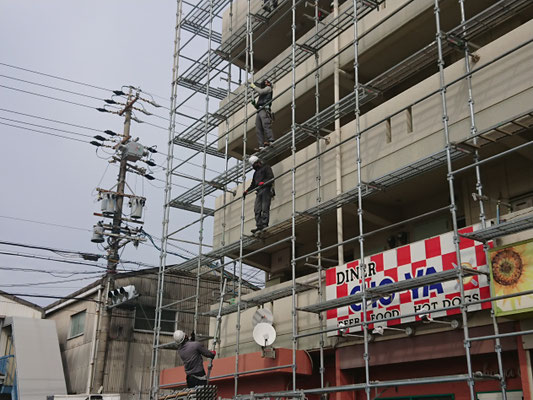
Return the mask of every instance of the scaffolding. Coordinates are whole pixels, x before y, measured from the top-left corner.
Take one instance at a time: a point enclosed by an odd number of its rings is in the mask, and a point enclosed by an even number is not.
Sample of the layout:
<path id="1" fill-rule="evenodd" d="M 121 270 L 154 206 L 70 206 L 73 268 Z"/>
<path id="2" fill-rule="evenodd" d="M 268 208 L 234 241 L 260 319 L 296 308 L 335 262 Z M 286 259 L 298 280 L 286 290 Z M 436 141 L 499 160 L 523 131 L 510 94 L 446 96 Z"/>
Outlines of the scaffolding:
<path id="1" fill-rule="evenodd" d="M 194 327 L 196 332 L 199 318 L 216 318 L 214 345 L 218 343 L 222 316 L 236 314 L 234 398 L 301 397 L 362 389 L 369 400 L 373 389 L 433 383 L 462 382 L 467 383 L 471 400 L 475 399 L 475 381 L 497 379 L 503 399 L 508 399 L 500 339 L 509 334 L 500 334 L 497 317 L 491 312 L 494 334 L 486 337 L 470 337 L 468 307 L 500 299 L 495 295 L 479 301 L 466 301 L 464 285 L 459 285 L 461 304 L 434 311 L 459 310 L 461 314 L 467 374 L 385 381 L 372 381 L 370 370 L 368 303 L 403 291 L 488 273 L 463 266 L 460 250 L 461 237 L 481 242 L 488 260 L 489 241 L 533 228 L 533 216 L 527 215 L 489 226 L 486 217 L 481 170 L 482 165 L 531 146 L 533 141 L 527 141 L 482 159 L 481 150 L 509 137 L 529 132 L 533 127 L 533 108 L 509 117 L 481 131 L 477 126 L 472 77 L 532 44 L 533 38 L 519 43 L 478 67 L 472 67 L 476 48 L 475 41 L 531 7 L 531 0 L 496 0 L 468 18 L 464 0 L 456 0 L 461 22 L 446 31 L 441 26 L 443 0 L 434 0 L 435 38 L 390 68 L 365 81 L 361 75 L 359 62 L 360 44 L 372 32 L 413 4 L 416 0 L 406 0 L 386 17 L 362 31 L 360 23 L 386 5 L 384 0 L 335 1 L 332 12 L 325 16 L 319 1 L 283 0 L 275 10 L 252 6 L 252 0 L 246 0 L 246 22 L 233 29 L 234 0 L 203 0 L 195 4 L 177 0 L 177 6 L 162 241 L 151 373 L 151 398 L 156 399 L 160 388 L 158 370 L 160 345 L 159 338 L 162 311 L 177 304 L 164 304 L 162 296 L 166 272 L 196 271 L 197 289 L 204 274 L 220 272 L 220 302 L 216 309 L 202 311 L 196 295 L 194 311 Z M 450 270 L 372 288 L 363 284 L 359 293 L 332 300 L 323 300 L 324 254 L 351 244 L 357 248 L 361 281 L 366 282 L 365 239 L 400 226 L 445 213 L 450 213 L 457 266 Z M 273 179 L 291 177 L 290 217 L 267 228 L 261 238 L 245 234 L 245 198 L 230 186 L 244 185 L 251 166 L 247 161 L 252 152 L 247 138 L 249 123 L 256 113 L 250 113 L 247 106 L 251 99 L 247 83 L 268 78 L 275 81 L 291 76 L 291 85 L 275 94 L 272 102 L 290 94 L 290 129 L 278 137 L 273 145 L 254 153 L 266 163 L 290 158 L 291 166 Z M 435 95 L 439 96 L 442 109 L 443 149 L 412 161 L 368 182 L 362 179 L 363 157 L 361 139 L 374 129 Z M 241 321 L 241 311 L 290 296 L 292 300 L 292 364 L 261 370 L 241 371 L 239 366 Z M 374 230 L 364 230 L 364 200 L 413 179 L 436 170 L 446 170 L 450 204 Z M 325 335 L 339 328 L 324 328 L 324 312 L 352 304 L 361 304 L 363 320 L 343 328 L 361 328 L 365 377 L 362 383 L 332 387 L 325 386 Z M 290 283 L 269 291 L 243 297 L 243 268 L 253 256 L 282 244 L 291 244 Z M 322 157 L 351 143 L 355 146 L 356 186 L 339 192 L 328 200 L 323 200 Z M 384 101 L 384 95 L 407 85 L 416 76 L 426 77 L 429 69 L 438 76 L 438 87 L 376 122 L 361 127 L 361 116 Z M 474 169 L 480 228 L 471 233 L 460 233 L 457 211 L 455 177 L 469 169 Z M 353 51 L 353 90 L 324 108 L 320 100 L 321 70 L 332 62 L 338 75 L 340 57 Z M 254 66 L 254 44 L 274 29 L 285 16 L 290 20 L 291 44 L 273 66 L 261 69 L 258 79 Z M 299 339 L 314 335 L 319 336 L 320 388 L 302 389 L 297 387 L 296 354 Z M 292 389 L 281 392 L 242 394 L 239 390 L 239 377 L 251 373 L 291 367 L 292 371 Z M 350 204 L 357 207 L 357 235 L 328 246 L 323 246 L 321 227 L 324 218 Z M 451 139 L 447 91 L 459 83 L 467 86 L 469 136 L 457 142 Z M 199 226 L 198 255 L 180 264 L 167 263 L 167 244 L 176 234 L 193 225 Z M 307 166 L 316 162 L 316 205 L 297 211 L 296 171 Z M 473 372 L 470 343 L 482 340 L 494 340 L 498 369 L 496 375 Z M 215 215 L 215 210 L 206 206 L 206 197 L 222 191 L 222 204 L 216 211 L 222 213 L 221 246 L 211 251 L 205 251 L 204 234 L 206 219 Z M 197 185 L 173 198 L 172 176 L 184 177 L 177 170 L 196 156 L 202 159 L 202 174 Z M 314 114 L 303 122 L 297 122 L 297 87 L 314 75 Z M 176 118 L 184 113 L 181 108 L 200 95 L 204 95 L 205 113 L 180 132 L 176 133 Z M 305 254 L 297 254 L 297 227 L 311 220 L 316 222 L 316 249 Z M 227 208 L 240 204 L 239 240 L 227 243 Z M 169 227 L 171 207 L 199 215 L 194 222 L 171 232 Z M 297 39 L 297 9 L 309 6 L 313 8 L 311 33 Z M 323 60 L 318 54 L 329 44 L 351 29 L 354 33 L 352 41 Z M 303 333 L 298 331 L 298 313 L 316 313 L 319 330 Z M 242 128 L 242 154 L 230 167 L 229 137 Z M 223 305 L 227 285 L 223 271 L 232 267 L 237 273 L 232 292 L 236 299 L 235 304 Z M 446 80 L 445 68 L 450 59 L 464 59 L 464 73 L 451 81 Z M 314 268 L 316 285 L 302 283 L 296 279 L 298 262 Z M 229 37 L 225 39 L 213 27 L 213 21 L 229 7 Z M 317 292 L 319 301 L 314 305 L 298 306 L 297 294 L 312 290 Z M 208 162 L 223 159 L 224 172 L 208 180 L 206 173 Z M 196 59 L 186 56 L 186 47 L 199 42 L 206 44 L 207 51 Z M 176 145 L 191 151 L 191 157 L 174 166 L 173 153 Z M 316 154 L 297 163 L 297 151 L 316 141 Z M 354 133 L 342 140 L 339 130 L 341 119 L 354 121 Z M 297 78 L 296 69 L 311 58 L 314 66 Z M 233 81 L 235 64 L 244 57 L 244 67 L 239 69 L 239 82 Z M 329 134 L 339 134 L 334 145 L 322 146 Z M 178 103 L 178 88 L 186 89 L 190 94 Z M 227 88 L 215 87 L 215 78 L 227 81 Z M 211 111 L 213 100 L 224 100 L 215 112 Z M 243 120 L 235 120 L 235 113 L 244 109 Z M 179 69 L 184 60 L 190 64 L 182 73 Z M 193 34 L 182 44 L 182 32 Z M 220 131 L 214 140 L 208 139 L 214 130 Z M 428 312 L 419 312 L 406 316 L 419 317 Z M 183 14 L 183 3 L 191 9 Z"/>

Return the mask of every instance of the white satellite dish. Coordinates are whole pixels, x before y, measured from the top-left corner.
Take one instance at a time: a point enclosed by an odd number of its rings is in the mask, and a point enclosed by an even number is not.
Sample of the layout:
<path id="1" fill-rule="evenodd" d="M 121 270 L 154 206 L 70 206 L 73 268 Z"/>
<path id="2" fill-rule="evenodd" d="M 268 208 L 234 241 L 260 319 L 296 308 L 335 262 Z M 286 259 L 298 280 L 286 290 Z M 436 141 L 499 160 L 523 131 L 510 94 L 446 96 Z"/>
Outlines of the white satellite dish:
<path id="1" fill-rule="evenodd" d="M 271 311 L 269 309 L 265 308 L 259 308 L 254 314 L 252 318 L 252 323 L 254 328 L 259 323 L 267 323 L 271 325 L 273 324 L 273 315 Z"/>
<path id="2" fill-rule="evenodd" d="M 259 322 L 255 327 L 253 331 L 253 337 L 255 342 L 259 345 L 263 347 L 269 346 L 273 344 L 276 338 L 276 332 L 273 326 L 269 324 L 264 322 Z"/>

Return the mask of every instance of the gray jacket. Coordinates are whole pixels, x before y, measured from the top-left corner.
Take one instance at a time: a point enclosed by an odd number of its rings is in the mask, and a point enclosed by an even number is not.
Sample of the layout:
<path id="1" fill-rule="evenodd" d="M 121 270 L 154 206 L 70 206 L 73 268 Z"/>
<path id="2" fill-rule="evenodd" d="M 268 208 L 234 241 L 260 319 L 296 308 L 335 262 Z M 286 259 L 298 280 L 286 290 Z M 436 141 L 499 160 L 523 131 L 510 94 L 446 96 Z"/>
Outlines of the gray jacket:
<path id="1" fill-rule="evenodd" d="M 215 356 L 200 343 L 195 341 L 187 341 L 179 347 L 178 352 L 184 364 L 186 375 L 192 375 L 204 372 L 202 355 L 209 358 L 214 358 Z"/>
<path id="2" fill-rule="evenodd" d="M 259 96 L 257 101 L 256 104 L 258 108 L 262 107 L 266 107 L 270 108 L 271 106 L 273 95 L 273 91 L 271 86 L 266 86 L 262 88 L 255 86 L 254 90 Z"/>

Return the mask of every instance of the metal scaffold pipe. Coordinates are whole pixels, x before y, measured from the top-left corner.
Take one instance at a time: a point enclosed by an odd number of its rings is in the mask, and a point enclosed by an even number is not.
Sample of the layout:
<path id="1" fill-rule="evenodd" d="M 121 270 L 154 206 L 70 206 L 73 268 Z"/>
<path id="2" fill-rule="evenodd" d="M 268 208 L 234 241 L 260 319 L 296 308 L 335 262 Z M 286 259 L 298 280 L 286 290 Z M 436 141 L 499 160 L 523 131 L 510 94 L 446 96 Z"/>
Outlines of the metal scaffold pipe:
<path id="1" fill-rule="evenodd" d="M 164 293 L 165 275 L 167 256 L 167 248 L 169 232 L 170 204 L 172 197 L 172 178 L 175 130 L 176 124 L 176 111 L 177 93 L 178 87 L 177 78 L 179 74 L 179 67 L 182 13 L 182 0 L 177 0 L 176 22 L 174 46 L 173 58 L 172 79 L 169 118 L 167 163 L 165 188 L 164 195 L 161 250 L 159 263 L 154 330 L 153 346 L 150 373 L 150 400 L 156 400 L 159 392 L 159 353 L 161 322 Z"/>
<path id="2" fill-rule="evenodd" d="M 460 239 L 458 232 L 457 213 L 455 199 L 454 178 L 451 173 L 452 169 L 451 148 L 449 129 L 449 117 L 448 113 L 445 83 L 444 65 L 445 65 L 442 47 L 443 34 L 440 24 L 440 9 L 439 0 L 434 0 L 434 11 L 436 26 L 436 37 L 438 56 L 438 64 L 440 84 L 440 90 L 442 110 L 442 121 L 444 129 L 446 155 L 448 174 L 448 181 L 450 200 L 450 209 L 452 220 L 454 236 L 454 244 L 457 261 L 457 265 L 462 266 L 459 243 Z M 464 339 L 468 376 L 468 385 L 471 400 L 475 400 L 474 380 L 472 366 L 469 338 L 469 333 L 466 307 L 462 306 L 461 311 L 463 326 Z M 464 285 L 459 284 L 461 304 L 464 305 L 465 301 Z M 459 282 L 463 282 L 463 273 L 461 267 L 458 270 L 458 278 Z"/>
<path id="3" fill-rule="evenodd" d="M 234 395 L 236 398 L 238 394 L 239 364 L 240 342 L 240 327 L 242 292 L 243 252 L 244 226 L 245 220 L 245 196 L 241 197 L 241 211 L 239 249 L 239 272 L 238 277 L 236 327 L 235 365 L 234 386 Z M 251 31 L 250 27 L 251 21 L 251 0 L 247 0 L 246 31 L 246 37 L 245 78 L 246 84 L 248 84 L 250 68 L 249 69 L 250 61 Z M 248 105 L 248 87 L 245 90 L 245 105 L 244 109 L 245 115 L 245 120 L 243 134 L 242 179 L 243 186 L 245 185 L 246 177 L 247 142 Z"/>

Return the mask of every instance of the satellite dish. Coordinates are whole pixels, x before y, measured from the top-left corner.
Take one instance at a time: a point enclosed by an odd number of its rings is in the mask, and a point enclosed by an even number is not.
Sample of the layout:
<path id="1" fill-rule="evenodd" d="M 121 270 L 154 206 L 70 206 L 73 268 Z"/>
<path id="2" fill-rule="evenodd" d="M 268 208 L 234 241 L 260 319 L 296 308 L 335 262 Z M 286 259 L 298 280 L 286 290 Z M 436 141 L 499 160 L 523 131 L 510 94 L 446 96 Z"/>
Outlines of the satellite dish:
<path id="1" fill-rule="evenodd" d="M 273 326 L 269 324 L 264 322 L 259 322 L 255 327 L 253 331 L 253 337 L 255 342 L 259 345 L 263 347 L 269 346 L 275 342 L 276 336 L 276 332 Z"/>
<path id="2" fill-rule="evenodd" d="M 269 309 L 265 308 L 259 308 L 254 314 L 252 318 L 252 323 L 254 328 L 259 323 L 267 323 L 271 325 L 273 324 L 273 315 L 271 311 Z"/>

